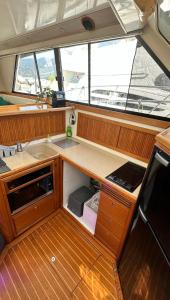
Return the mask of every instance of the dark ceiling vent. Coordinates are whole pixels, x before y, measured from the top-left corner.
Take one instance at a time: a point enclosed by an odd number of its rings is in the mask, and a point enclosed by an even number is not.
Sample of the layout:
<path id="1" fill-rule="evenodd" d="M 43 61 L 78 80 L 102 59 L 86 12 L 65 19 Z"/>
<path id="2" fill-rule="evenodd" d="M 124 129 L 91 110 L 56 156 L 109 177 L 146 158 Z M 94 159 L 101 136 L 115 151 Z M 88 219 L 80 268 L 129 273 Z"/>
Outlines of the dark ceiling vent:
<path id="1" fill-rule="evenodd" d="M 90 31 L 91 31 L 95 29 L 95 24 L 93 20 L 89 17 L 83 17 L 81 21 L 82 24 L 85 29 L 85 30 Z"/>

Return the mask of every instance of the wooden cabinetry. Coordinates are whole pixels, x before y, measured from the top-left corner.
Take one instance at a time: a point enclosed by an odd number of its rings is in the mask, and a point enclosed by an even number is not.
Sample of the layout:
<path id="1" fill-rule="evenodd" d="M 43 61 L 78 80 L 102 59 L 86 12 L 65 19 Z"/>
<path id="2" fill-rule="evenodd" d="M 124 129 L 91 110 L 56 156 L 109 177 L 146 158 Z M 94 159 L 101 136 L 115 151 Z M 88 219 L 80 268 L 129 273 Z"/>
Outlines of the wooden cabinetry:
<path id="1" fill-rule="evenodd" d="M 17 234 L 18 234 L 23 231 L 27 228 L 31 226 L 39 220 L 47 216 L 54 211 L 54 200 L 53 195 L 48 195 L 50 196 L 45 197 L 42 199 L 37 201 L 33 204 L 20 211 L 19 213 L 13 215 L 12 218 L 15 228 Z"/>
<path id="2" fill-rule="evenodd" d="M 100 240 L 103 243 L 114 253 L 117 258 L 121 251 L 128 229 L 132 214 L 134 210 L 134 204 L 129 201 L 120 195 L 117 195 L 114 191 L 107 188 L 103 187 L 103 191 L 101 193 L 98 213 L 95 234 L 96 238 Z"/>
<path id="3" fill-rule="evenodd" d="M 1 180 L 1 184 L 2 192 L 1 190 L 2 201 L 0 205 L 0 213 L 6 223 L 6 229 L 5 226 L 3 232 L 8 243 L 16 236 L 37 222 L 41 219 L 47 216 L 60 206 L 59 199 L 59 158 L 55 159 L 45 163 L 41 163 L 36 165 L 36 166 L 23 171 L 17 172 L 10 176 L 7 176 Z"/>
<path id="4" fill-rule="evenodd" d="M 83 138 L 104 146 L 118 151 L 139 159 L 143 161 L 148 161 L 152 152 L 155 141 L 155 136 L 159 131 L 156 129 L 154 130 L 146 128 L 137 124 L 133 125 L 125 122 L 121 122 L 121 119 L 113 120 L 107 119 L 100 116 L 88 115 L 89 114 L 78 112 L 78 120 L 77 135 Z"/>

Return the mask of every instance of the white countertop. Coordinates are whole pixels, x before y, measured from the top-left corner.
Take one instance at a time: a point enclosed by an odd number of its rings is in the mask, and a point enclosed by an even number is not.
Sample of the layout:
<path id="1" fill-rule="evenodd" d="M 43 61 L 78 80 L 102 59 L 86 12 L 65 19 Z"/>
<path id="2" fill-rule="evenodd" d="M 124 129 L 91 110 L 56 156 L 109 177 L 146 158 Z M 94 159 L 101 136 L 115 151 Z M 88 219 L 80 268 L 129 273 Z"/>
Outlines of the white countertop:
<path id="1" fill-rule="evenodd" d="M 92 145 L 90 143 L 82 141 L 81 139 L 76 139 L 79 143 L 79 144 L 69 148 L 65 149 L 61 148 L 49 141 L 45 139 L 37 140 L 29 144 L 31 145 L 41 143 L 46 141 L 48 146 L 52 149 L 56 151 L 56 156 L 59 155 L 64 159 L 76 166 L 93 175 L 97 178 L 102 181 L 106 181 L 105 177 L 120 167 L 128 161 L 137 162 L 132 158 L 115 151 L 113 153 L 100 149 L 100 147 Z M 9 172 L 1 174 L 1 177 L 5 177 L 10 175 L 12 171 L 19 171 L 26 168 L 34 165 L 41 162 L 47 161 L 47 159 L 41 160 L 35 158 L 24 150 L 23 152 L 19 152 L 14 156 L 8 157 L 3 159 L 11 170 Z M 130 195 L 137 197 L 140 187 L 139 187 L 132 193 L 126 192 Z M 141 161 L 137 161 L 138 164 L 145 167 L 148 165 Z M 49 138 L 52 141 L 58 139 L 58 137 L 57 136 Z M 119 187 L 119 189 L 124 190 L 123 188 Z M 109 182 L 109 180 L 108 183 L 113 184 Z M 112 185 L 115 186 L 115 184 Z"/>

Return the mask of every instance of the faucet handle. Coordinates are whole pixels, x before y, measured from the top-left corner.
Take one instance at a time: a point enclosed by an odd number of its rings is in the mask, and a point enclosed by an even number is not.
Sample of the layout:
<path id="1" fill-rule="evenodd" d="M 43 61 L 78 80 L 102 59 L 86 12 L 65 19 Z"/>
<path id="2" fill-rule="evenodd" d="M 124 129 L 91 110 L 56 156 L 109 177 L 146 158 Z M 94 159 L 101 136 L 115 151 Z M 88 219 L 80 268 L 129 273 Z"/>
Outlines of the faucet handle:
<path id="1" fill-rule="evenodd" d="M 22 152 L 23 150 L 22 144 L 18 142 L 17 145 L 17 152 Z"/>

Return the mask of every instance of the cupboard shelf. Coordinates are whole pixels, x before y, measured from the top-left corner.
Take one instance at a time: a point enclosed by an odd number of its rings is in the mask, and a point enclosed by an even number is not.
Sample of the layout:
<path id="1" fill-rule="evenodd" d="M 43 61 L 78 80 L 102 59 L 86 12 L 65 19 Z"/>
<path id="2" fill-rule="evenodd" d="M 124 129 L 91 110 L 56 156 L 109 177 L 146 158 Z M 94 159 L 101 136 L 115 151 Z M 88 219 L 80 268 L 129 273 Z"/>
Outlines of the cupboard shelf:
<path id="1" fill-rule="evenodd" d="M 15 188 L 8 190 L 7 194 L 10 194 L 17 191 L 18 190 L 19 190 L 36 182 L 40 180 L 49 176 L 50 175 L 52 175 L 52 172 L 50 172 L 45 174 L 41 176 L 40 176 L 35 179 L 29 181 L 23 184 L 18 186 Z"/>

